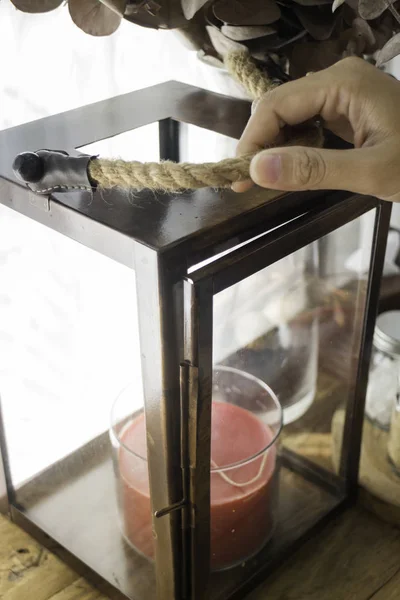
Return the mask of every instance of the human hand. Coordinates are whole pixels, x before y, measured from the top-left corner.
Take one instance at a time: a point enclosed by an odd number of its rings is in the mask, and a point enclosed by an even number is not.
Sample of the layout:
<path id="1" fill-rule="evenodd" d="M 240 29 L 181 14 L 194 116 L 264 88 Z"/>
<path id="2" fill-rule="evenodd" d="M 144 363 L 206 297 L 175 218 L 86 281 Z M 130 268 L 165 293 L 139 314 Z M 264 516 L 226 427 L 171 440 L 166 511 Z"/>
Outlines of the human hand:
<path id="1" fill-rule="evenodd" d="M 342 60 L 329 68 L 295 81 L 284 84 L 268 93 L 257 102 L 237 148 L 237 156 L 262 150 L 253 158 L 250 168 L 251 182 L 236 183 L 231 187 L 238 192 L 245 191 L 255 183 L 263 187 L 285 191 L 326 189 L 345 190 L 400 203 L 400 82 L 361 59 L 352 57 Z M 323 119 L 325 127 L 355 146 L 353 150 L 331 150 L 302 147 L 284 147 L 266 150 L 262 149 L 281 140 L 281 131 L 285 125 L 296 125 L 318 116 Z"/>

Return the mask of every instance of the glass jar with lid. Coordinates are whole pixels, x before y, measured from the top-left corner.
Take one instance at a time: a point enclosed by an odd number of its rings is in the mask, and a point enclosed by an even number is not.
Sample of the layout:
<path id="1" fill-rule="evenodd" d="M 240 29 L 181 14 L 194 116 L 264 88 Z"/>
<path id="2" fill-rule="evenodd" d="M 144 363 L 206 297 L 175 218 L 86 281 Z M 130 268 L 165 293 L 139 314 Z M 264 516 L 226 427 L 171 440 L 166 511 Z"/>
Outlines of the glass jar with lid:
<path id="1" fill-rule="evenodd" d="M 390 429 L 393 411 L 393 407 L 398 403 L 400 368 L 400 310 L 384 312 L 378 316 L 375 328 L 366 401 L 366 416 L 377 426 L 386 430 Z"/>

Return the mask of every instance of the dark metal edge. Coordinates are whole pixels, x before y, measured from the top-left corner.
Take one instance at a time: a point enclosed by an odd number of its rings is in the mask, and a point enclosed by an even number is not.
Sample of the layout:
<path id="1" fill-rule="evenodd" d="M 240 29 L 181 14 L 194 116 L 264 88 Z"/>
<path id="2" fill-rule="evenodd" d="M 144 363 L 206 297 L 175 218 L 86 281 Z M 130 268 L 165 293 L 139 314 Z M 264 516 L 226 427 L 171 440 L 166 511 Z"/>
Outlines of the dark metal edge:
<path id="1" fill-rule="evenodd" d="M 358 367 L 355 378 L 354 387 L 354 402 L 349 405 L 347 410 L 343 432 L 343 439 L 339 471 L 340 476 L 344 478 L 349 496 L 355 498 L 358 493 L 358 477 L 365 403 L 365 398 L 368 382 L 369 367 L 376 316 L 378 311 L 380 292 L 380 286 L 384 263 L 392 206 L 389 202 L 379 201 L 375 221 L 371 252 L 368 287 L 365 302 L 366 309 L 364 316 L 361 337 L 359 344 L 359 352 Z"/>
<path id="2" fill-rule="evenodd" d="M 323 207 L 309 212 L 268 234 L 253 241 L 192 273 L 189 278 L 196 284 L 203 279 L 213 277 L 215 294 L 235 284 L 242 279 L 251 275 L 303 247 L 313 242 L 376 207 L 378 203 L 376 199 L 368 197 L 363 198 L 349 193 L 345 199 L 341 197 L 335 202 L 330 198 L 324 201 Z"/>

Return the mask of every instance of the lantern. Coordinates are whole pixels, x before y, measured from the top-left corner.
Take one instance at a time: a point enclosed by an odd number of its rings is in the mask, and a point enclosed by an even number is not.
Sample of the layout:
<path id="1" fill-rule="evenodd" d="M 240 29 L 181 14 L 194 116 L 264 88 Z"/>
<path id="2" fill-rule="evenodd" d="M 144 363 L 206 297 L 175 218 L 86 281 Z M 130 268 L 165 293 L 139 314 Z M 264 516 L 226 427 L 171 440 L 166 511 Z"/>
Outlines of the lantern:
<path id="1" fill-rule="evenodd" d="M 1 406 L 1 449 L 0 492 L 7 484 L 8 508 L 13 519 L 94 580 L 110 597 L 144 599 L 158 593 L 159 599 L 227 599 L 247 592 L 304 539 L 355 498 L 367 372 L 390 214 L 390 204 L 344 192 L 283 194 L 255 188 L 244 194 L 208 189 L 171 194 L 114 190 L 35 194 L 15 178 L 11 164 L 19 152 L 41 148 L 64 148 L 72 154 L 95 150 L 98 140 L 119 140 L 142 127 L 148 141 L 159 123 L 159 158 L 181 159 L 179 142 L 188 131 L 197 140 L 201 128 L 237 140 L 250 114 L 249 103 L 171 82 L 1 132 L 0 282 Z M 364 216 L 373 217 L 376 224 L 365 248 L 371 266 L 366 277 L 345 270 L 344 262 L 327 274 L 323 254 L 349 244 Z M 339 403 L 347 407 L 339 472 L 304 450 L 304 439 L 329 433 L 331 416 Z M 343 366 L 339 377 L 328 370 L 339 357 Z M 340 394 L 333 398 L 330 388 L 340 382 Z"/>

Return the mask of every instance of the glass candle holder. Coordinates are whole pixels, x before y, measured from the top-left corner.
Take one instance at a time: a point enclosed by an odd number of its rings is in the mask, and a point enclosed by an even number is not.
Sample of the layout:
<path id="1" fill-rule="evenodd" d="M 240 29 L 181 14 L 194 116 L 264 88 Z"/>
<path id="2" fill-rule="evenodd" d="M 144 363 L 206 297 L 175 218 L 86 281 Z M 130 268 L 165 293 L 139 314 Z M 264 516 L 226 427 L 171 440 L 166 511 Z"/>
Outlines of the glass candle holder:
<path id="1" fill-rule="evenodd" d="M 277 268 L 270 273 L 270 267 L 240 282 L 238 286 L 232 286 L 216 295 L 214 307 L 214 342 L 213 355 L 216 363 L 236 368 L 253 375 L 271 386 L 278 398 L 283 410 L 284 423 L 288 424 L 295 421 L 305 414 L 313 402 L 316 390 L 318 357 L 318 307 L 313 298 L 316 276 L 292 269 L 285 262 L 281 265 L 282 275 Z"/>
<path id="2" fill-rule="evenodd" d="M 265 383 L 251 375 L 233 368 L 221 366 L 213 369 L 213 381 L 210 482 L 211 486 L 211 569 L 215 571 L 232 567 L 245 561 L 258 552 L 270 539 L 274 530 L 278 488 L 277 443 L 282 425 L 282 410 L 275 394 Z M 145 417 L 143 408 L 134 409 L 133 387 L 127 387 L 118 397 L 113 407 L 110 437 L 112 443 L 120 525 L 125 540 L 140 554 L 151 560 L 154 556 L 154 547 L 147 459 Z"/>

